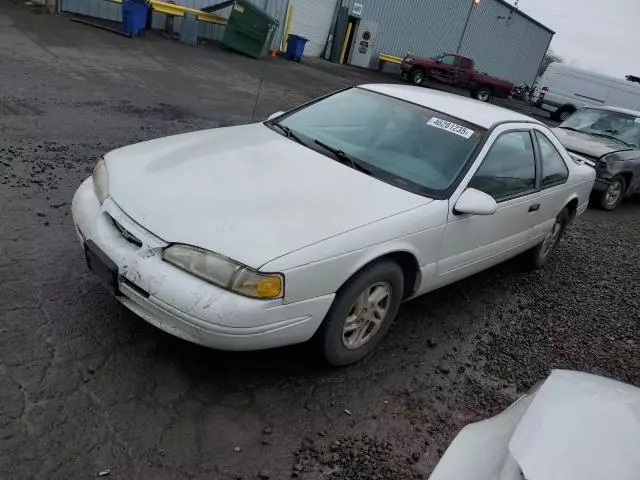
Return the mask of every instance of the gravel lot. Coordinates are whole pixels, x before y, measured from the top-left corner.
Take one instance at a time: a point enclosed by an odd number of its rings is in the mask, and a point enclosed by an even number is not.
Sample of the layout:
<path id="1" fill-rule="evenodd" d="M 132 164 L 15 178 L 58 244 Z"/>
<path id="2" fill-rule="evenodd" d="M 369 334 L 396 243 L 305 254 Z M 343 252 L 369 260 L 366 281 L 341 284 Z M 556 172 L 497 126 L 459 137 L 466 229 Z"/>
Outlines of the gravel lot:
<path id="1" fill-rule="evenodd" d="M 374 355 L 357 365 L 335 371 L 316 361 L 305 345 L 265 352 L 231 354 L 200 348 L 160 332 L 120 306 L 87 271 L 68 210 L 74 189 L 90 172 L 97 155 L 120 145 L 184 131 L 247 122 L 253 109 L 258 80 L 264 64 L 208 46 L 196 50 L 154 35 L 134 41 L 69 22 L 68 17 L 35 15 L 7 1 L 0 8 L 0 388 L 0 477 L 10 479 L 55 479 L 90 478 L 108 470 L 110 478 L 170 479 L 305 478 L 309 479 L 420 478 L 430 472 L 457 431 L 466 424 L 497 413 L 555 368 L 568 368 L 601 374 L 640 386 L 640 200 L 629 201 L 613 214 L 590 209 L 571 227 L 552 262 L 542 272 L 525 272 L 515 260 L 406 304 L 388 338 Z M 255 118 L 350 84 L 382 79 L 379 74 L 321 64 L 297 65 L 277 60 L 269 62 Z"/>

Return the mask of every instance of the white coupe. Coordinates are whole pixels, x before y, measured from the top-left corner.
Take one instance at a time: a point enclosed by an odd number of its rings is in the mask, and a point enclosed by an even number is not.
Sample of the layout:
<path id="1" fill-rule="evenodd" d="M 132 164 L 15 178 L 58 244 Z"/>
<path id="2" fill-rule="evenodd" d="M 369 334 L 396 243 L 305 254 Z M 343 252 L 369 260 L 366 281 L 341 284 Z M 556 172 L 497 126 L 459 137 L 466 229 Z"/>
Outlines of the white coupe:
<path id="1" fill-rule="evenodd" d="M 346 89 L 285 113 L 273 114 L 267 122 L 181 134 L 128 146 L 107 153 L 74 194 L 72 215 L 90 268 L 125 306 L 158 328 L 184 339 L 214 348 L 232 350 L 263 349 L 313 340 L 330 364 L 342 366 L 360 360 L 370 352 L 387 332 L 402 302 L 468 276 L 526 251 L 535 267 L 545 264 L 569 222 L 586 209 L 596 171 L 581 158 L 570 156 L 547 126 L 526 116 L 465 98 L 416 87 L 375 84 Z"/>

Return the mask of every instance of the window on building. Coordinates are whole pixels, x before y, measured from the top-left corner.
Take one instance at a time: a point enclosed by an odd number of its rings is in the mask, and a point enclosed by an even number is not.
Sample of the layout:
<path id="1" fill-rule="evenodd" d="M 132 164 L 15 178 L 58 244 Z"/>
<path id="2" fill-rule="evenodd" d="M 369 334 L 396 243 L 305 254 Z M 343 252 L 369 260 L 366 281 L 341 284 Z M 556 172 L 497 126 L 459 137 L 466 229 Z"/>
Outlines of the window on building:
<path id="1" fill-rule="evenodd" d="M 542 187 L 549 187 L 565 183 L 568 177 L 568 169 L 561 155 L 555 147 L 547 137 L 541 133 L 536 131 L 535 134 L 537 138 L 540 149 L 540 153 L 542 162 Z"/>
<path id="2" fill-rule="evenodd" d="M 471 187 L 489 194 L 497 201 L 503 200 L 524 194 L 535 189 L 536 179 L 535 157 L 530 134 L 524 131 L 503 133 L 494 143 L 469 185 Z"/>

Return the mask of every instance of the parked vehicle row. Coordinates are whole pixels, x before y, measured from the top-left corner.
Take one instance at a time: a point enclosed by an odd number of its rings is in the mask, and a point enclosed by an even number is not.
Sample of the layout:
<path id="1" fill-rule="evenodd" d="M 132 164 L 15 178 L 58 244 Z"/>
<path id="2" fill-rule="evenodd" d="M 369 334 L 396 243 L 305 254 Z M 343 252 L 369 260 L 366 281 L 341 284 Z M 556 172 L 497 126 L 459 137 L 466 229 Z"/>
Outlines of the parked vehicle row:
<path id="1" fill-rule="evenodd" d="M 511 82 L 476 71 L 474 60 L 457 54 L 444 53 L 432 59 L 415 56 L 405 56 L 401 65 L 401 74 L 415 85 L 422 85 L 426 80 L 435 81 L 465 89 L 470 91 L 473 98 L 485 102 L 490 101 L 493 97 L 508 98 L 515 86 Z"/>
<path id="2" fill-rule="evenodd" d="M 157 327 L 189 341 L 220 349 L 241 350 L 262 349 L 312 340 L 330 364 L 345 365 L 363 359 L 386 334 L 402 302 L 458 280 L 522 253 L 534 268 L 545 265 L 570 222 L 586 209 L 596 173 L 588 161 L 571 156 L 543 123 L 499 107 L 432 90 L 401 85 L 365 85 L 335 93 L 285 113 L 277 113 L 264 123 L 194 132 L 131 145 L 106 154 L 76 192 L 72 205 L 73 219 L 90 268 L 125 306 Z"/>

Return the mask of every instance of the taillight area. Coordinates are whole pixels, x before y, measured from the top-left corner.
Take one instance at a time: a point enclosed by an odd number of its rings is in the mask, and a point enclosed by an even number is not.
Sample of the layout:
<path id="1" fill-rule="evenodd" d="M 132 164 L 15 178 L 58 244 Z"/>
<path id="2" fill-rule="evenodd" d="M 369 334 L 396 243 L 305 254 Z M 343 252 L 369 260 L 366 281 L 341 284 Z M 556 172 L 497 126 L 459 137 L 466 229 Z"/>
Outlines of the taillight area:
<path id="1" fill-rule="evenodd" d="M 543 87 L 540 91 L 539 96 L 539 100 L 543 100 L 546 93 L 547 93 L 548 89 L 548 87 Z"/>

